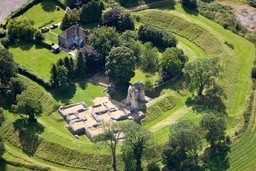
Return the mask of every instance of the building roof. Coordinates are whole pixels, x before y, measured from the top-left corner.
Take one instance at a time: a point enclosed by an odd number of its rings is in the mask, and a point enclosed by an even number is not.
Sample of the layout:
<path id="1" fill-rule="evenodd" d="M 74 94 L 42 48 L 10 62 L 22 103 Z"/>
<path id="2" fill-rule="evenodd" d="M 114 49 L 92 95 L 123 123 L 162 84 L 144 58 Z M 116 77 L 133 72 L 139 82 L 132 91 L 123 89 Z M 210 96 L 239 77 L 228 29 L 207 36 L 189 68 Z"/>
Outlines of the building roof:
<path id="1" fill-rule="evenodd" d="M 57 44 L 55 44 L 51 46 L 52 49 L 57 50 L 59 49 L 59 45 Z"/>

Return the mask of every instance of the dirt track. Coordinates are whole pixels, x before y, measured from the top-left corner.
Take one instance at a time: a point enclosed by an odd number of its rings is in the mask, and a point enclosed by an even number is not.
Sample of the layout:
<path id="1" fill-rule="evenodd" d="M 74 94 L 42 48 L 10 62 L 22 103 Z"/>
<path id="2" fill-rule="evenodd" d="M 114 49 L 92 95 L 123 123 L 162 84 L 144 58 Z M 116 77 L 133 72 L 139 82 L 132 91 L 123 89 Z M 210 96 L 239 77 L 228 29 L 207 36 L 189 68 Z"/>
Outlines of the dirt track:
<path id="1" fill-rule="evenodd" d="M 0 13 L 0 22 L 2 22 L 11 12 L 16 10 L 17 9 L 25 3 L 28 1 L 26 0 L 0 0 L 0 8 L 1 6 Z"/>

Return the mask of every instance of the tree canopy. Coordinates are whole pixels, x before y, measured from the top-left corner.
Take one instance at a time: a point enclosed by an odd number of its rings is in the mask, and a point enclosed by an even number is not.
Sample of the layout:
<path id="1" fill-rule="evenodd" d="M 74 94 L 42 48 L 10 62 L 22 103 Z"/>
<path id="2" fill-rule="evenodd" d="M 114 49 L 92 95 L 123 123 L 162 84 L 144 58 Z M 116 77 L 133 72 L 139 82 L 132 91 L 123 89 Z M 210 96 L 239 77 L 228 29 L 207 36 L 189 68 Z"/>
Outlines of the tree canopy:
<path id="1" fill-rule="evenodd" d="M 173 167 L 180 168 L 187 159 L 187 163 L 189 163 L 193 165 L 196 165 L 198 161 L 197 160 L 197 152 L 201 147 L 201 143 L 200 128 L 191 121 L 189 120 L 181 120 L 171 126 L 169 138 L 169 140 L 164 148 L 162 155 L 164 164 L 170 167 Z"/>
<path id="2" fill-rule="evenodd" d="M 198 97 L 199 96 L 201 96 L 205 88 L 210 88 L 210 87 L 215 85 L 216 83 L 216 79 L 221 76 L 222 68 L 218 63 L 218 58 L 199 58 L 191 62 L 187 62 L 182 70 L 185 78 L 186 85 L 192 93 L 196 90 L 197 90 Z"/>
<path id="3" fill-rule="evenodd" d="M 135 66 L 136 58 L 132 50 L 126 47 L 116 47 L 118 48 L 113 48 L 109 54 L 106 59 L 105 72 L 105 73 L 109 78 L 110 82 L 114 83 L 116 85 L 121 84 L 128 83 L 130 80 L 135 74 L 134 69 L 135 71 Z"/>
<path id="4" fill-rule="evenodd" d="M 106 56 L 108 56 L 110 51 L 112 48 L 113 47 L 118 47 L 120 44 L 119 38 L 119 34 L 116 32 L 114 28 L 110 27 L 102 26 L 102 27 L 95 29 L 95 30 L 90 36 L 88 40 L 89 44 L 95 48 L 100 55 L 99 61 L 98 61 L 100 66 L 104 66 L 106 61 Z"/>
<path id="5" fill-rule="evenodd" d="M 134 28 L 134 23 L 129 12 L 122 11 L 121 9 L 113 9 L 104 13 L 102 19 L 102 24 L 111 27 L 115 27 L 118 32 L 124 32 L 126 30 L 133 30 Z"/>
<path id="6" fill-rule="evenodd" d="M 177 43 L 177 41 L 175 37 L 169 32 L 165 30 L 159 29 L 150 25 L 144 24 L 146 25 L 141 25 L 138 31 L 139 39 L 145 42 L 150 41 L 151 41 L 154 45 L 159 46 L 163 48 L 172 47 L 176 47 Z"/>
<path id="7" fill-rule="evenodd" d="M 99 143 L 100 142 L 106 145 L 111 149 L 112 161 L 112 167 L 114 171 L 117 171 L 117 164 L 116 151 L 116 147 L 119 139 L 121 135 L 120 128 L 118 124 L 116 123 L 104 123 L 102 124 L 103 130 L 104 131 L 100 134 L 94 137 L 93 137 L 92 141 L 95 143 Z"/>
<path id="8" fill-rule="evenodd" d="M 142 171 L 141 160 L 146 148 L 151 145 L 152 145 L 153 136 L 152 136 L 151 132 L 144 128 L 140 125 L 134 122 L 129 122 L 123 125 L 122 124 L 122 129 L 125 135 L 125 139 L 122 145 L 123 158 L 125 163 L 125 167 L 127 171 L 130 170 Z M 135 166 L 131 165 L 133 164 L 132 160 L 133 160 L 136 159 Z"/>
<path id="9" fill-rule="evenodd" d="M 197 0 L 181 0 L 181 2 L 182 6 L 190 9 L 196 9 L 198 5 L 197 2 Z"/>
<path id="10" fill-rule="evenodd" d="M 31 21 L 27 17 L 23 16 L 20 16 L 16 19 L 11 19 L 8 21 L 7 30 L 8 28 L 8 33 L 12 38 L 17 39 L 24 41 L 27 41 L 33 39 L 35 30 Z"/>
<path id="11" fill-rule="evenodd" d="M 144 72 L 153 74 L 153 73 L 157 72 L 159 68 L 159 64 L 158 55 L 157 49 L 152 47 L 151 42 L 148 42 L 144 44 L 144 47 L 139 60 L 141 70 Z"/>
<path id="12" fill-rule="evenodd" d="M 104 10 L 104 6 L 102 2 L 103 1 L 97 0 L 93 0 L 91 1 L 90 1 L 86 4 L 82 6 L 80 17 L 82 25 L 83 24 L 85 24 L 99 21 L 101 17 L 102 13 L 103 8 Z"/>
<path id="13" fill-rule="evenodd" d="M 29 116 L 29 119 L 33 120 L 36 116 L 40 116 L 41 115 L 43 111 L 42 112 L 42 107 L 41 103 L 37 97 L 30 91 L 28 90 L 24 90 L 21 94 L 17 95 L 17 104 L 12 106 L 13 110 L 17 113 L 22 114 L 20 115 L 25 115 Z"/>
<path id="14" fill-rule="evenodd" d="M 200 126 L 206 131 L 205 136 L 206 140 L 213 148 L 216 143 L 220 142 L 225 139 L 225 136 L 226 124 L 222 117 L 218 117 L 214 114 L 204 114 L 200 122 Z"/>
<path id="15" fill-rule="evenodd" d="M 162 55 L 161 62 L 161 66 L 163 71 L 165 71 L 172 77 L 173 77 L 181 73 L 184 66 L 187 60 L 187 58 L 181 49 L 176 48 L 172 47 L 173 48 L 167 48 Z"/>

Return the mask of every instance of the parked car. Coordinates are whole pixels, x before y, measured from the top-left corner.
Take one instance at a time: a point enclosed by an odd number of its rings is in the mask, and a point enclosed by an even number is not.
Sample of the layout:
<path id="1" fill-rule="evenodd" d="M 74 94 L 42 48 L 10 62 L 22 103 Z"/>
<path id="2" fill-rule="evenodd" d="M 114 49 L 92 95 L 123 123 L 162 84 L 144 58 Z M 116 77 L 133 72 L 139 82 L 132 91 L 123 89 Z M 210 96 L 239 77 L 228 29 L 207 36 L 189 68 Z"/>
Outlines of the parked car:
<path id="1" fill-rule="evenodd" d="M 53 29 L 58 27 L 58 25 L 56 24 L 54 24 L 50 26 L 50 29 Z"/>
<path id="2" fill-rule="evenodd" d="M 49 31 L 49 28 L 47 27 L 43 27 L 42 29 L 41 27 L 41 32 L 44 33 Z"/>

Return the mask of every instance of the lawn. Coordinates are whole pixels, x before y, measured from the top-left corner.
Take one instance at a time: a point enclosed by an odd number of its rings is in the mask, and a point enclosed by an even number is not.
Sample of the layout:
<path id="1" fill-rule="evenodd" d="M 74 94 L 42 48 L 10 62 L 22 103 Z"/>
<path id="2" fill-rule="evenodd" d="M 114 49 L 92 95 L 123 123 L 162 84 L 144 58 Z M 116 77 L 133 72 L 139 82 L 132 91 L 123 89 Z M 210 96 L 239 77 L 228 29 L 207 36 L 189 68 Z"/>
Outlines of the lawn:
<path id="1" fill-rule="evenodd" d="M 63 58 L 68 55 L 64 52 L 62 52 L 58 54 L 51 53 L 50 49 L 46 49 L 46 48 L 40 45 L 35 45 L 31 43 L 25 43 L 22 42 L 11 45 L 8 50 L 13 54 L 14 60 L 18 63 L 23 65 L 27 68 L 32 70 L 37 74 L 42 76 L 48 80 L 50 79 L 50 73 L 51 65 L 57 61 L 58 59 Z"/>
<path id="2" fill-rule="evenodd" d="M 61 90 L 57 90 L 53 92 L 52 93 L 54 98 L 58 101 L 62 103 L 67 103 L 72 102 L 70 103 L 75 103 L 83 101 L 89 106 L 92 106 L 93 104 L 91 100 L 96 97 L 103 96 L 107 95 L 107 91 L 104 91 L 105 88 L 101 86 L 88 82 L 79 82 L 67 89 Z"/>
<path id="3" fill-rule="evenodd" d="M 140 69 L 136 69 L 135 71 L 135 75 L 130 81 L 131 84 L 133 84 L 137 81 L 140 81 L 144 83 L 147 87 L 153 87 L 157 78 L 158 78 L 158 73 L 153 74 L 149 74 L 143 73 Z"/>
<path id="4" fill-rule="evenodd" d="M 40 26 L 41 26 L 46 22 L 53 20 L 53 22 L 47 25 L 47 26 L 61 22 L 62 19 L 64 15 L 64 10 L 59 7 L 55 1 L 49 0 L 43 0 L 43 1 L 34 6 L 24 13 L 23 15 L 34 21 L 34 27 L 37 28 Z"/>

